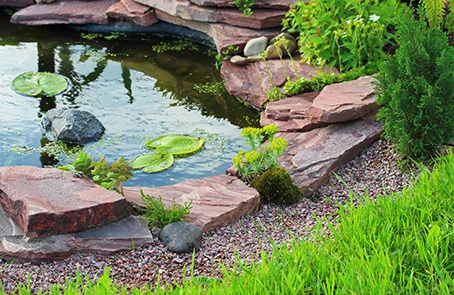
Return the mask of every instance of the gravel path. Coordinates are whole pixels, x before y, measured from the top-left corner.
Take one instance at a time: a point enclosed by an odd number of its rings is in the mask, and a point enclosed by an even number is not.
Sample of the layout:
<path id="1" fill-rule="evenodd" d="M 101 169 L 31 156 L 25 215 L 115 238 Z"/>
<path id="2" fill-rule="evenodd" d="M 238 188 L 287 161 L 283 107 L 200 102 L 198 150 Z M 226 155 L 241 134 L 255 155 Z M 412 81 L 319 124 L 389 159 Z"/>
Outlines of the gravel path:
<path id="1" fill-rule="evenodd" d="M 235 250 L 242 259 L 255 259 L 262 249 L 268 253 L 271 249 L 268 237 L 279 243 L 289 240 L 291 232 L 295 237 L 307 236 L 310 229 L 316 222 L 316 217 L 325 218 L 336 211 L 338 203 L 344 203 L 350 199 L 349 194 L 350 189 L 356 194 L 363 194 L 367 187 L 371 197 L 400 190 L 409 183 L 411 177 L 402 173 L 396 166 L 397 157 L 385 141 L 379 140 L 354 159 L 338 169 L 337 173 L 342 180 L 333 175 L 327 184 L 319 189 L 312 199 L 305 199 L 296 205 L 285 208 L 273 205 L 266 205 L 258 212 L 224 228 L 212 231 L 204 234 L 202 249 L 195 256 L 194 275 L 213 276 L 219 275 L 217 268 L 220 262 L 232 264 Z M 111 267 L 111 275 L 116 283 L 134 287 L 138 287 L 147 284 L 154 285 L 159 275 L 162 283 L 180 282 L 184 275 L 183 270 L 184 265 L 191 266 L 191 255 L 175 254 L 166 251 L 166 247 L 156 238 L 153 245 L 113 255 L 81 254 L 74 255 L 67 259 L 48 263 L 35 264 L 25 263 L 10 263 L 0 260 L 0 279 L 7 291 L 12 289 L 17 282 L 26 283 L 29 274 L 32 288 L 35 292 L 39 288 L 48 288 L 49 285 L 57 283 L 64 284 L 66 279 L 75 277 L 76 271 L 91 278 L 99 277 L 106 267 Z"/>

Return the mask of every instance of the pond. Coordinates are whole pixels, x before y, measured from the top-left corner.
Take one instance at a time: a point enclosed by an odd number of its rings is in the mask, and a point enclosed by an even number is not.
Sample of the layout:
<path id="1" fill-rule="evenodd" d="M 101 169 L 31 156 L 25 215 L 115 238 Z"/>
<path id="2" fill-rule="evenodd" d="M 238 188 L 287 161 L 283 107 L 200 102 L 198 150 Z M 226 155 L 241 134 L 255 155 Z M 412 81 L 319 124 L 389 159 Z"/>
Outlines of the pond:
<path id="1" fill-rule="evenodd" d="M 148 152 L 143 146 L 146 140 L 168 134 L 187 134 L 205 137 L 205 145 L 201 152 L 186 158 L 177 159 L 170 169 L 159 173 L 149 174 L 138 171 L 125 185 L 160 186 L 224 173 L 232 163 L 231 158 L 241 149 L 246 148 L 240 134 L 241 128 L 258 125 L 259 112 L 226 93 L 219 72 L 215 66 L 215 51 L 211 48 L 174 38 L 148 35 L 100 34 L 82 32 L 58 26 L 48 27 L 28 27 L 9 24 L 9 13 L 0 9 L 0 131 L 0 166 L 29 165 L 43 167 L 56 166 L 73 162 L 75 150 L 56 143 L 50 143 L 44 135 L 41 125 L 41 118 L 45 112 L 53 108 L 75 108 L 92 112 L 104 125 L 107 131 L 101 140 L 84 146 L 83 150 L 97 160 L 104 156 L 109 164 L 121 156 L 130 162 L 137 156 Z M 54 72 L 68 77 L 73 87 L 67 92 L 52 98 L 37 98 L 22 96 L 11 89 L 11 82 L 17 75 L 28 71 L 41 71 Z M 177 50 L 168 50 L 175 45 Z"/>

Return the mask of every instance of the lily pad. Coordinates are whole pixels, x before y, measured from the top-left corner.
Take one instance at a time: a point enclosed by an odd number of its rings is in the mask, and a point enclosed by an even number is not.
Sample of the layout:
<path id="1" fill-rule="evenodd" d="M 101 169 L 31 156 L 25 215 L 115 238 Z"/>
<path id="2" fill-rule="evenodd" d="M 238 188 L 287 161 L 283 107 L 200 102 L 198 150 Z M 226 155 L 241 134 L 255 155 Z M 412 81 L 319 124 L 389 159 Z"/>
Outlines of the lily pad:
<path id="1" fill-rule="evenodd" d="M 68 83 L 65 77 L 57 74 L 44 72 L 32 73 L 34 72 L 27 72 L 18 76 L 12 81 L 12 85 L 15 90 L 22 94 L 29 96 L 39 96 L 43 94 L 50 96 L 54 96 L 66 90 L 68 86 Z"/>
<path id="2" fill-rule="evenodd" d="M 164 154 L 159 153 L 155 154 L 147 154 L 139 156 L 133 160 L 129 165 L 134 169 L 138 169 L 143 168 L 143 171 L 147 173 L 152 173 L 159 172 L 166 169 L 170 168 L 174 162 L 174 158 L 172 154 Z"/>
<path id="3" fill-rule="evenodd" d="M 150 140 L 145 143 L 145 146 L 149 148 L 155 148 L 157 152 L 162 153 L 167 153 L 175 155 L 180 155 L 189 154 L 199 150 L 203 146 L 204 142 L 203 137 L 196 138 L 192 137 L 175 134 L 169 135 L 163 136 Z"/>

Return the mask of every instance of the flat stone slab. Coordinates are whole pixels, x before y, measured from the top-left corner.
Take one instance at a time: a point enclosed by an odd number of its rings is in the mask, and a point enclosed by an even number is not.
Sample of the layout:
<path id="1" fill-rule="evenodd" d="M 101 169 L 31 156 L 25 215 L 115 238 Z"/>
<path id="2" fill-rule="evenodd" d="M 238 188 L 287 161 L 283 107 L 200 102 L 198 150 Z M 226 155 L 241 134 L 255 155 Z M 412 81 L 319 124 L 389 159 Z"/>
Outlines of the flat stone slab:
<path id="1" fill-rule="evenodd" d="M 21 8 L 31 5 L 35 4 L 35 1 L 33 0 L 0 0 L 0 6 Z"/>
<path id="2" fill-rule="evenodd" d="M 238 8 L 227 8 L 205 7 L 192 4 L 189 0 L 134 0 L 137 2 L 159 10 L 173 16 L 188 20 L 213 23 L 225 23 L 236 26 L 258 29 L 280 27 L 282 20 L 285 16 L 287 10 L 255 9 L 253 15 L 249 17 L 243 15 L 243 14 Z"/>
<path id="3" fill-rule="evenodd" d="M 313 123 L 325 123 L 344 122 L 361 118 L 370 113 L 378 111 L 378 106 L 374 92 L 374 78 L 370 76 L 365 76 L 355 80 L 326 86 L 314 100 L 308 111 L 308 118 Z"/>
<path id="4" fill-rule="evenodd" d="M 140 197 L 140 190 L 149 195 L 162 198 L 164 205 L 169 206 L 174 199 L 178 204 L 188 203 L 192 201 L 192 208 L 190 214 L 184 218 L 186 222 L 196 225 L 204 232 L 225 226 L 245 215 L 252 213 L 258 209 L 259 201 L 259 193 L 253 188 L 249 187 L 239 179 L 235 177 L 226 175 L 219 175 L 197 180 L 182 182 L 174 185 L 151 188 L 147 187 L 124 187 L 124 196 L 131 202 L 141 207 L 145 206 Z"/>
<path id="5" fill-rule="evenodd" d="M 42 25 L 65 24 L 108 24 L 108 17 L 106 13 L 110 6 L 119 1 L 116 0 L 104 0 L 82 1 L 70 1 L 58 0 L 49 4 L 37 4 L 29 6 L 13 14 L 10 21 L 13 23 L 28 25 Z"/>
<path id="6" fill-rule="evenodd" d="M 141 221 L 135 216 L 131 216 L 123 220 L 100 227 L 90 229 L 83 232 L 36 238 L 31 238 L 25 237 L 23 232 L 19 225 L 8 216 L 4 210 L 0 206 L 0 257 L 7 259 L 36 262 L 60 259 L 65 258 L 75 253 L 82 252 L 93 252 L 105 254 L 115 252 L 134 249 L 134 248 L 151 244 L 153 240 L 152 236 L 146 224 Z"/>
<path id="7" fill-rule="evenodd" d="M 21 227 L 27 237 L 37 237 L 76 232 L 118 221 L 131 215 L 132 207 L 124 197 L 114 191 L 108 190 L 95 184 L 89 179 L 75 177 L 72 173 L 54 168 L 40 168 L 29 166 L 13 166 L 11 167 L 0 167 L 0 204 L 8 215 Z"/>
<path id="8" fill-rule="evenodd" d="M 280 127 L 281 132 L 304 132 L 337 122 L 344 122 L 354 120 L 377 114 L 378 109 L 378 105 L 375 100 L 374 88 L 373 83 L 375 78 L 367 76 L 352 81 L 325 86 L 321 92 L 306 93 L 268 103 L 264 112 L 261 113 L 261 118 L 260 122 L 262 126 L 273 123 Z"/>
<path id="9" fill-rule="evenodd" d="M 300 133 L 280 133 L 279 135 L 288 140 L 289 144 L 285 154 L 281 156 L 279 161 L 290 174 L 294 182 L 301 190 L 303 196 L 308 197 L 312 195 L 314 191 L 328 180 L 331 172 L 357 155 L 362 150 L 378 139 L 382 131 L 382 124 L 376 121 L 360 120 L 350 122 L 333 124 L 323 128 L 319 128 L 308 132 Z"/>
<path id="10" fill-rule="evenodd" d="M 228 61 L 224 61 L 221 68 L 221 74 L 225 82 L 227 91 L 232 95 L 252 104 L 260 109 L 267 100 L 266 92 L 272 89 L 272 85 L 279 87 L 283 86 L 287 80 L 287 76 L 294 80 L 298 79 L 296 73 L 302 78 L 310 79 L 320 73 L 320 68 L 304 63 L 299 62 L 299 57 L 296 57 L 293 63 L 291 59 L 277 60 L 260 61 L 243 66 L 237 66 Z M 323 69 L 327 72 L 336 72 L 335 70 Z M 271 81 L 270 79 L 271 72 Z"/>
<path id="11" fill-rule="evenodd" d="M 159 21 L 156 16 L 154 12 L 149 10 L 149 7 L 138 3 L 131 0 L 121 0 L 120 2 L 116 3 L 110 7 L 106 12 L 108 17 L 115 19 L 124 20 L 129 21 L 136 24 L 140 26 L 151 26 Z"/>
<path id="12" fill-rule="evenodd" d="M 281 33 L 279 28 L 256 30 L 219 23 L 210 23 L 198 21 L 188 20 L 173 16 L 165 12 L 155 8 L 156 17 L 160 20 L 172 24 L 189 28 L 195 31 L 201 32 L 212 38 L 219 53 L 225 50 L 230 46 L 239 47 L 239 51 L 242 51 L 245 45 L 250 39 L 262 36 L 267 36 L 269 39 Z"/>
<path id="13" fill-rule="evenodd" d="M 262 0 L 254 2 L 253 8 L 262 8 L 277 9 L 288 10 L 293 3 L 298 2 L 295 0 Z M 193 3 L 202 6 L 228 7 L 235 7 L 233 0 L 189 0 Z"/>

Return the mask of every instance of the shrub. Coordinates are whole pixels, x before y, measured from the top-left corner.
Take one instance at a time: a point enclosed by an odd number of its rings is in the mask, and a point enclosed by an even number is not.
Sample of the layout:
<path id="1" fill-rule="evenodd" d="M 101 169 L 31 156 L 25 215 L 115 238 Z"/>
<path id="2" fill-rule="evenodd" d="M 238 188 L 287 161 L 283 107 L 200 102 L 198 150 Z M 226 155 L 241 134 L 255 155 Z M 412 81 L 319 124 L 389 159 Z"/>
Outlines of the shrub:
<path id="1" fill-rule="evenodd" d="M 291 178 L 289 174 L 285 169 L 281 167 L 271 168 L 266 171 L 251 183 L 251 186 L 255 188 L 260 193 L 262 201 L 267 202 L 278 204 L 288 205 L 296 203 L 300 200 L 302 196 L 299 188 L 293 183 Z"/>
<path id="2" fill-rule="evenodd" d="M 410 12 L 403 14 L 397 28 L 397 41 L 400 46 L 393 57 L 389 58 L 383 65 L 377 77 L 378 83 L 376 87 L 378 94 L 377 101 L 381 106 L 377 118 L 385 123 L 384 129 L 386 138 L 393 142 L 398 153 L 416 160 L 422 160 L 430 156 L 443 144 L 450 140 L 454 135 L 454 48 L 450 47 L 446 36 L 439 28 L 428 29 L 424 20 L 423 10 L 419 9 L 421 16 L 419 20 L 415 20 Z"/>
<path id="3" fill-rule="evenodd" d="M 242 129 L 241 133 L 247 144 L 251 147 L 251 151 L 247 152 L 241 150 L 233 159 L 234 165 L 242 179 L 249 182 L 256 178 L 269 168 L 279 167 L 278 157 L 283 154 L 284 150 L 288 146 L 288 142 L 283 138 L 274 138 L 274 135 L 280 130 L 274 123 L 261 128 L 256 128 L 250 127 Z M 266 135 L 268 138 L 268 145 L 262 145 Z"/>
<path id="4" fill-rule="evenodd" d="M 395 23 L 394 13 L 400 6 L 398 1 L 394 0 L 377 1 L 373 0 L 358 1 L 350 0 L 313 0 L 308 2 L 301 0 L 292 5 L 283 22 L 284 28 L 299 33 L 298 40 L 302 56 L 307 62 L 321 66 L 326 65 L 338 68 L 341 73 L 349 69 L 366 65 L 370 62 L 382 60 L 384 56 L 382 48 L 393 42 L 393 36 L 388 32 Z"/>
<path id="5" fill-rule="evenodd" d="M 192 208 L 192 202 L 181 205 L 177 204 L 174 199 L 171 205 L 167 208 L 165 208 L 161 197 L 156 197 L 145 194 L 141 191 L 141 198 L 145 204 L 145 208 L 141 208 L 140 211 L 143 215 L 144 221 L 151 227 L 158 227 L 162 228 L 168 224 L 176 222 L 183 221 L 183 217 L 190 213 L 190 209 Z"/>

